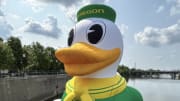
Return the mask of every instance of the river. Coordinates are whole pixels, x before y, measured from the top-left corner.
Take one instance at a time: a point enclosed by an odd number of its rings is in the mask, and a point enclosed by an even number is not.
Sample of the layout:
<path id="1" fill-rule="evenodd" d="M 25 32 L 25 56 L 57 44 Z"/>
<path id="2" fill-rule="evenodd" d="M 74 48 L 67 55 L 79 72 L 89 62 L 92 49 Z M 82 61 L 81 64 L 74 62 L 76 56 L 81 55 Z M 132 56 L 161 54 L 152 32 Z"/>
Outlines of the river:
<path id="1" fill-rule="evenodd" d="M 180 101 L 180 80 L 161 79 L 131 79 L 128 81 L 128 85 L 133 87 L 137 89 L 141 92 L 144 101 Z"/>

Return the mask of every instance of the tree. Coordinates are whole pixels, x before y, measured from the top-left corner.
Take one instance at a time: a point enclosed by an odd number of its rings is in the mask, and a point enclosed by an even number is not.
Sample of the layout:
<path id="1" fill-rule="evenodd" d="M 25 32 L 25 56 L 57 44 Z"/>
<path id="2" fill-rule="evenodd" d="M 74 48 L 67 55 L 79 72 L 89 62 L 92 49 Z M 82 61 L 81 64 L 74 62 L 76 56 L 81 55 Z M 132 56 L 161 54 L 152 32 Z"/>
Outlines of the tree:
<path id="1" fill-rule="evenodd" d="M 119 65 L 118 68 L 118 70 L 117 70 L 121 75 L 121 76 L 125 77 L 126 81 L 128 81 L 130 75 L 130 71 L 128 67 L 128 66 L 123 65 Z"/>
<path id="2" fill-rule="evenodd" d="M 3 42 L 3 38 L 0 37 L 0 42 Z"/>
<path id="3" fill-rule="evenodd" d="M 147 73 L 145 71 L 140 69 L 133 68 L 130 70 L 130 74 L 131 78 L 141 78 L 144 73 Z"/>
<path id="4" fill-rule="evenodd" d="M 47 68 L 48 66 L 48 70 L 54 70 L 55 64 L 54 59 L 55 61 L 54 56 L 54 52 L 55 52 L 54 48 L 48 47 L 45 49 L 45 55 L 48 62 L 47 66 L 48 64 Z"/>
<path id="5" fill-rule="evenodd" d="M 24 69 L 23 68 L 23 52 L 21 42 L 18 38 L 12 37 L 8 38 L 7 45 L 8 43 L 8 45 L 12 50 L 13 56 L 14 54 L 15 61 L 14 68 L 20 70 Z"/>
<path id="6" fill-rule="evenodd" d="M 0 69 L 4 69 L 4 68 L 12 70 L 20 70 L 18 71 L 30 70 L 47 71 L 52 70 L 61 71 L 59 70 L 64 71 L 64 65 L 56 59 L 55 54 L 55 49 L 51 47 L 44 48 L 39 42 L 36 42 L 31 45 L 26 45 L 22 47 L 21 42 L 18 38 L 14 37 L 9 37 L 6 43 L 3 43 L 3 41 L 0 41 Z"/>
<path id="7" fill-rule="evenodd" d="M 62 63 L 56 59 L 55 54 L 55 49 L 51 47 L 47 47 L 45 50 L 46 54 L 46 57 L 49 63 L 49 70 L 64 70 L 64 66 L 63 63 Z"/>
<path id="8" fill-rule="evenodd" d="M 33 49 L 31 45 L 25 45 L 23 48 L 24 52 L 25 51 L 27 61 L 26 59 L 27 66 L 26 64 L 25 70 L 32 70 L 37 67 L 36 60 L 36 56 L 34 54 Z"/>
<path id="9" fill-rule="evenodd" d="M 25 71 L 26 67 L 27 69 L 28 61 L 28 53 L 24 48 L 23 46 L 23 48 L 22 61 L 22 65 Z"/>
<path id="10" fill-rule="evenodd" d="M 51 47 L 44 48 L 40 43 L 36 42 L 36 43 L 31 44 L 33 45 L 24 46 L 24 48 L 23 48 L 27 53 L 27 68 L 25 69 L 30 70 L 36 70 L 40 71 L 39 70 L 43 71 L 56 70 L 64 70 L 64 65 L 56 59 L 55 54 L 55 49 Z"/>
<path id="11" fill-rule="evenodd" d="M 37 42 L 32 45 L 32 46 L 35 57 L 35 59 L 37 63 L 36 62 L 37 66 L 37 68 L 36 66 L 37 70 L 47 70 L 48 64 L 48 60 L 46 58 L 44 48 L 40 43 Z"/>
<path id="12" fill-rule="evenodd" d="M 27 68 L 25 69 L 32 70 L 39 70 L 37 71 L 42 70 L 48 70 L 49 66 L 49 62 L 48 62 L 46 54 L 45 49 L 39 42 L 35 42 L 37 43 L 33 43 L 32 45 L 25 46 L 24 49 L 27 53 L 26 55 L 27 59 Z"/>
<path id="13" fill-rule="evenodd" d="M 7 69 L 13 69 L 13 66 L 15 65 L 13 65 L 15 61 L 15 59 L 12 52 L 11 48 L 6 44 L 0 41 L 0 70 Z"/>

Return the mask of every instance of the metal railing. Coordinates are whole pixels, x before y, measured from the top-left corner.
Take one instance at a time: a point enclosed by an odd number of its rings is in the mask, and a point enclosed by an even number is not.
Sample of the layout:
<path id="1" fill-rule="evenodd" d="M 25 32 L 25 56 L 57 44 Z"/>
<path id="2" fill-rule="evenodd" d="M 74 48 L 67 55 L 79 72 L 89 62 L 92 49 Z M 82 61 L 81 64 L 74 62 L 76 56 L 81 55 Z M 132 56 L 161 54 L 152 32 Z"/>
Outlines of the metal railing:
<path id="1" fill-rule="evenodd" d="M 54 70 L 48 71 L 42 71 L 35 70 L 31 71 L 27 71 L 15 72 L 1 73 L 0 74 L 0 78 L 11 77 L 20 77 L 29 76 L 42 75 L 54 75 L 65 74 L 65 72 L 63 70 L 59 71 Z"/>

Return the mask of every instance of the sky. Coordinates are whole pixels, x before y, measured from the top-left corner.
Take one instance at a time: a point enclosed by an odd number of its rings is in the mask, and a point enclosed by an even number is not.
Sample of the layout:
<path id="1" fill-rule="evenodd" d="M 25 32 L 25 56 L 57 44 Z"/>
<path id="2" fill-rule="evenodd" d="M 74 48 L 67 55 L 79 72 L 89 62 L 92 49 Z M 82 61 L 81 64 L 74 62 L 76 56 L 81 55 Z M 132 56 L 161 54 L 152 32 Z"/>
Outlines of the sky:
<path id="1" fill-rule="evenodd" d="M 0 35 L 5 41 L 8 37 L 13 36 L 18 37 L 22 42 L 23 45 L 28 45 L 33 43 L 31 42 L 40 42 L 44 46 L 48 46 L 56 48 L 61 48 L 67 46 L 67 40 L 68 34 L 71 28 L 75 25 L 76 21 L 76 12 L 82 7 L 88 4 L 104 4 L 109 6 L 115 9 L 117 16 L 115 24 L 117 25 L 121 32 L 123 36 L 124 46 L 124 51 L 121 63 L 130 67 L 131 68 L 149 69 L 151 68 L 155 69 L 168 70 L 180 70 L 180 5 L 180 0 L 0 0 Z"/>

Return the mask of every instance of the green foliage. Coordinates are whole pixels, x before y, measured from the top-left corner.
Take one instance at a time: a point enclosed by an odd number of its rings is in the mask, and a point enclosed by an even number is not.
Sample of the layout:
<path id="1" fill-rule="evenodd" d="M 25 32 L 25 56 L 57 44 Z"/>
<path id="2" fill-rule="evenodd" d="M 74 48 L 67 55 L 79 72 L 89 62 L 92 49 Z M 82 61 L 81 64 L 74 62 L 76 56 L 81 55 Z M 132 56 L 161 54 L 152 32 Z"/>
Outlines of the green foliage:
<path id="1" fill-rule="evenodd" d="M 45 54 L 47 61 L 48 59 L 48 68 L 49 66 L 48 70 L 61 70 L 59 69 L 64 70 L 64 65 L 56 59 L 55 54 L 55 49 L 51 47 L 47 47 L 45 50 L 45 52 L 46 56 Z"/>
<path id="2" fill-rule="evenodd" d="M 0 42 L 0 70 L 5 69 L 12 69 L 13 65 L 15 61 L 15 59 L 12 52 L 11 48 L 6 44 L 1 41 Z"/>
<path id="3" fill-rule="evenodd" d="M 55 49 L 51 47 L 44 48 L 41 44 L 40 46 L 40 43 L 36 42 L 37 43 L 33 43 L 33 45 L 25 46 L 24 49 L 27 53 L 27 61 L 28 59 L 27 64 L 28 64 L 26 68 L 28 70 L 39 70 L 43 71 L 54 70 L 62 70 L 64 68 L 63 64 L 58 61 L 57 60 L 55 56 Z"/>
<path id="4" fill-rule="evenodd" d="M 55 54 L 55 49 L 51 47 L 46 47 L 48 48 L 43 47 L 40 43 L 37 42 L 32 44 L 33 45 L 26 45 L 22 47 L 21 42 L 18 38 L 12 37 L 8 38 L 8 39 L 6 43 L 3 43 L 3 39 L 0 38 L 0 70 L 5 69 L 13 70 L 18 71 L 29 71 L 33 70 L 40 71 L 47 71 L 51 70 L 62 71 L 64 70 L 64 65 L 56 59 Z"/>
<path id="5" fill-rule="evenodd" d="M 146 71 L 139 69 L 133 68 L 130 70 L 130 74 L 131 78 L 141 78 L 143 73 Z"/>
<path id="6" fill-rule="evenodd" d="M 3 42 L 3 38 L 0 37 L 0 42 Z"/>
<path id="7" fill-rule="evenodd" d="M 33 43 L 32 48 L 33 48 L 32 52 L 33 50 L 33 56 L 34 54 L 33 58 L 36 65 L 36 67 L 34 67 L 38 70 L 41 70 L 42 69 L 46 70 L 48 66 L 48 59 L 47 61 L 45 54 L 46 56 L 44 49 L 45 48 L 41 45 L 39 44 L 41 43 L 35 42 L 37 43 Z"/>
<path id="8" fill-rule="evenodd" d="M 11 37 L 7 39 L 9 40 L 7 42 L 8 46 L 12 49 L 12 52 L 14 56 L 15 60 L 14 69 L 22 70 L 23 66 L 23 59 L 22 61 L 23 57 L 22 59 L 23 53 L 21 42 L 18 38 L 12 37 Z"/>
<path id="9" fill-rule="evenodd" d="M 130 75 L 130 71 L 128 67 L 128 66 L 123 65 L 119 65 L 118 68 L 118 70 L 117 71 L 122 75 L 120 76 L 126 77 L 124 78 L 128 81 Z"/>

